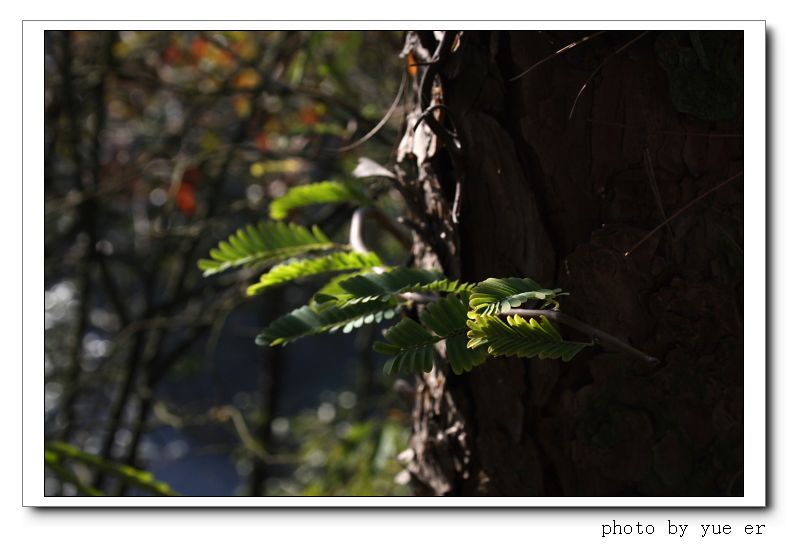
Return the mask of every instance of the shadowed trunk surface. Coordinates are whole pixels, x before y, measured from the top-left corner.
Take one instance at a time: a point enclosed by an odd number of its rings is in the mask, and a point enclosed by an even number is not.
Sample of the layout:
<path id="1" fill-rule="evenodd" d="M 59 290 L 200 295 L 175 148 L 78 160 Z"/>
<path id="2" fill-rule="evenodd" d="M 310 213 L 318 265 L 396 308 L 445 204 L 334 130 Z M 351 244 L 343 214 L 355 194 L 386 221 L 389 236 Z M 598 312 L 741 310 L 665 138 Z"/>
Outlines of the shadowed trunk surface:
<path id="1" fill-rule="evenodd" d="M 445 495 L 712 496 L 743 495 L 743 178 L 738 178 L 708 194 L 626 255 L 649 231 L 696 198 L 743 169 L 742 34 L 733 32 L 606 32 L 546 62 L 514 82 L 509 79 L 590 32 L 544 32 L 464 32 L 454 44 L 454 51 L 440 58 L 431 101 L 446 104 L 436 111 L 442 125 L 457 132 L 462 148 L 456 154 L 423 123 L 413 132 L 421 107 L 412 104 L 408 131 L 400 147 L 399 166 L 412 177 L 412 211 L 421 203 L 424 213 L 411 219 L 419 232 L 414 249 L 416 263 L 472 282 L 491 277 L 532 277 L 545 287 L 560 287 L 570 292 L 561 309 L 661 359 L 655 367 L 595 346 L 570 362 L 495 358 L 467 375 L 454 376 L 441 366 L 418 381 L 414 411 L 413 457 L 408 466 L 419 493 Z M 431 33 L 411 34 L 407 49 L 417 61 L 430 61 L 439 43 Z M 450 218 L 457 180 L 462 182 L 458 225 Z M 582 340 L 582 335 L 563 329 L 565 336 Z"/>

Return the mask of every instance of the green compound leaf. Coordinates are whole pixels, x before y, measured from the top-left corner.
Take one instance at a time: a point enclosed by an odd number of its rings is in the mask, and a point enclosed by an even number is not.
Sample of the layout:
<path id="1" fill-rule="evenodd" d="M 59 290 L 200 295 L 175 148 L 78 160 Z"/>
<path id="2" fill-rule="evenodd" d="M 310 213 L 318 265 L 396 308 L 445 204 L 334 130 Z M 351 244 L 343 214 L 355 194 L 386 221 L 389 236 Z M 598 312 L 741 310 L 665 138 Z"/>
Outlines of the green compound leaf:
<path id="1" fill-rule="evenodd" d="M 269 209 L 270 219 L 281 220 L 286 218 L 292 210 L 306 206 L 320 204 L 349 202 L 357 204 L 368 204 L 369 200 L 362 185 L 354 182 L 343 182 L 325 181 L 292 187 L 282 196 L 272 201 Z"/>
<path id="2" fill-rule="evenodd" d="M 473 285 L 472 283 L 463 283 L 455 280 L 441 279 L 424 283 L 410 284 L 420 279 L 409 277 L 400 283 L 405 285 L 397 289 L 397 286 L 381 287 L 377 285 L 371 287 L 368 281 L 375 285 L 383 280 L 387 283 L 392 282 L 392 278 L 387 276 L 380 277 L 380 272 L 363 271 L 358 273 L 343 274 L 334 278 L 316 293 L 313 298 L 315 302 L 321 303 L 335 300 L 353 303 L 359 301 L 389 298 L 404 292 L 467 294 Z M 342 287 L 344 281 L 362 276 L 366 280 L 352 280 L 350 290 Z M 437 272 L 426 271 L 425 278 L 432 278 Z M 394 278 L 398 277 L 401 272 L 394 272 Z M 410 270 L 414 271 L 425 272 L 425 270 Z"/>
<path id="3" fill-rule="evenodd" d="M 326 332 L 334 332 L 341 329 L 343 333 L 347 333 L 365 324 L 377 323 L 394 317 L 399 309 L 397 303 L 390 300 L 358 303 L 338 307 L 332 302 L 314 307 L 307 305 L 297 309 L 275 320 L 256 337 L 256 344 L 273 346 L 286 344 L 305 336 Z"/>
<path id="4" fill-rule="evenodd" d="M 375 253 L 361 253 L 353 251 L 339 252 L 321 256 L 295 260 L 275 266 L 268 272 L 262 275 L 258 283 L 247 288 L 247 295 L 252 296 L 258 294 L 271 287 L 306 277 L 325 273 L 352 270 L 364 270 L 381 265 L 381 261 Z"/>
<path id="5" fill-rule="evenodd" d="M 422 292 L 426 293 L 430 292 L 447 293 L 453 293 L 459 296 L 463 296 L 467 299 L 473 287 L 475 287 L 475 283 L 462 282 L 455 280 L 441 279 L 436 281 L 418 286 L 410 290 L 413 292 Z"/>
<path id="6" fill-rule="evenodd" d="M 345 292 L 340 285 L 341 282 L 359 274 L 359 272 L 341 273 L 331 279 L 320 289 L 314 294 L 310 302 L 316 304 L 322 304 L 332 302 L 339 304 L 340 297 L 345 294 Z M 365 270 L 360 273 L 367 273 Z"/>
<path id="7" fill-rule="evenodd" d="M 594 344 L 564 340 L 546 317 L 526 319 L 518 315 L 507 316 L 505 321 L 496 316 L 481 315 L 467 322 L 469 342 L 467 347 L 472 348 L 487 347 L 487 351 L 494 356 L 514 356 L 530 358 L 571 360 L 579 351 Z"/>
<path id="8" fill-rule="evenodd" d="M 403 267 L 397 267 L 383 273 L 368 273 L 354 276 L 340 282 L 339 285 L 344 292 L 336 297 L 351 304 L 359 302 L 368 302 L 376 300 L 385 300 L 404 292 L 438 292 L 440 286 L 448 287 L 455 282 L 450 282 L 444 278 L 443 274 L 437 271 L 414 269 Z"/>
<path id="9" fill-rule="evenodd" d="M 502 279 L 490 278 L 478 284 L 472 289 L 470 297 L 470 305 L 475 315 L 495 315 L 506 312 L 521 305 L 528 300 L 541 300 L 546 305 L 556 304 L 555 298 L 565 294 L 559 289 L 545 289 L 539 286 L 536 282 L 529 278 L 508 278 Z"/>
<path id="10" fill-rule="evenodd" d="M 220 242 L 217 247 L 210 251 L 211 258 L 198 261 L 198 266 L 206 277 L 232 268 L 255 264 L 262 265 L 281 261 L 308 253 L 347 247 L 330 241 L 316 225 L 311 230 L 295 224 L 262 221 L 256 225 L 251 225 L 239 230 L 226 241 Z"/>
<path id="11" fill-rule="evenodd" d="M 421 321 L 440 338 L 445 340 L 447 358 L 454 373 L 459 374 L 469 371 L 486 361 L 488 355 L 483 348 L 469 348 L 466 324 L 468 308 L 468 301 L 467 296 L 458 297 L 450 295 L 426 306 L 420 317 Z"/>
<path id="12" fill-rule="evenodd" d="M 392 356 L 383 368 L 387 373 L 400 372 L 427 372 L 433 368 L 433 346 L 441 340 L 445 340 L 447 356 L 452 369 L 457 374 L 461 374 L 484 362 L 488 358 L 484 348 L 469 349 L 466 331 L 467 298 L 463 300 L 452 295 L 427 305 L 420 317 L 422 325 L 407 317 L 383 334 L 387 342 L 376 342 L 373 347 L 376 351 Z"/>
<path id="13" fill-rule="evenodd" d="M 433 367 L 433 345 L 441 339 L 432 335 L 420 324 L 409 318 L 405 318 L 397 324 L 386 331 L 384 335 L 387 342 L 375 342 L 373 349 L 377 352 L 393 356 L 384 366 L 384 371 L 389 374 L 401 371 L 406 372 L 429 372 Z"/>

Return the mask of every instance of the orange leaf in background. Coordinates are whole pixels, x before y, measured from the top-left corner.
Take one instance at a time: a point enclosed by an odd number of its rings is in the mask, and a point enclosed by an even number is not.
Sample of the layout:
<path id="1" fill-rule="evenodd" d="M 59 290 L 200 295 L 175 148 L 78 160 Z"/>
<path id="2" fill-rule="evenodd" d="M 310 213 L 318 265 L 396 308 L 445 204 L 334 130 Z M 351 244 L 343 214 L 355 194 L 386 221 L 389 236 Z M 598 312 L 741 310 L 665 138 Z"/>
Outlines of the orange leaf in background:
<path id="1" fill-rule="evenodd" d="M 268 138 L 266 134 L 261 132 L 254 137 L 254 141 L 256 148 L 262 152 L 265 152 L 268 148 Z"/>
<path id="2" fill-rule="evenodd" d="M 202 174 L 199 168 L 195 167 L 190 167 L 185 170 L 182 176 L 176 197 L 176 206 L 179 211 L 188 216 L 193 215 L 196 211 L 197 206 L 195 190 L 197 185 L 202 180 Z"/>
<path id="3" fill-rule="evenodd" d="M 234 59 L 233 55 L 229 52 L 221 48 L 216 55 L 217 64 L 225 66 L 233 63 Z"/>
<path id="4" fill-rule="evenodd" d="M 316 124 L 319 120 L 319 116 L 316 110 L 313 106 L 309 106 L 302 109 L 299 113 L 299 118 L 301 122 L 307 126 L 312 126 Z"/>
<path id="5" fill-rule="evenodd" d="M 415 58 L 412 53 L 408 53 L 406 58 L 407 70 L 410 75 L 415 78 L 417 75 L 418 69 Z"/>
<path id="6" fill-rule="evenodd" d="M 196 211 L 196 201 L 194 185 L 189 183 L 184 180 L 179 187 L 176 199 L 176 205 L 179 211 L 188 216 L 192 216 Z"/>
<path id="7" fill-rule="evenodd" d="M 192 56 L 195 60 L 199 60 L 203 58 L 207 54 L 209 45 L 208 41 L 201 37 L 197 37 L 192 40 L 191 46 L 191 52 Z"/>

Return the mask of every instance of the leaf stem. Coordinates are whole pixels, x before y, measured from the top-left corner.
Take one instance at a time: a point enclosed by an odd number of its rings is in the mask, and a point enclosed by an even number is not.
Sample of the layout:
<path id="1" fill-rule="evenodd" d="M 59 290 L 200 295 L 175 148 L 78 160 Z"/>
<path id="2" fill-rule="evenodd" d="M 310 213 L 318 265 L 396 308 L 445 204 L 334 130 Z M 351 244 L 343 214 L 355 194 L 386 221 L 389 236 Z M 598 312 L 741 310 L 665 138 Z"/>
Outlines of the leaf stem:
<path id="1" fill-rule="evenodd" d="M 523 309 L 518 308 L 503 312 L 499 315 L 519 315 L 525 317 L 533 317 L 544 316 L 558 323 L 561 323 L 580 332 L 586 333 L 597 341 L 602 345 L 615 350 L 630 354 L 650 364 L 655 365 L 660 363 L 659 359 L 651 356 L 631 346 L 625 342 L 603 331 L 565 314 L 561 312 L 551 310 Z"/>
<path id="2" fill-rule="evenodd" d="M 660 360 L 643 352 L 616 337 L 579 320 L 560 312 L 552 310 L 528 309 L 516 308 L 498 315 L 519 315 L 525 317 L 534 317 L 545 316 L 554 321 L 563 324 L 580 332 L 587 334 L 607 348 L 629 354 L 652 365 L 659 364 Z M 429 303 L 437 301 L 438 297 L 434 295 L 419 293 L 402 293 L 398 297 L 416 303 Z"/>

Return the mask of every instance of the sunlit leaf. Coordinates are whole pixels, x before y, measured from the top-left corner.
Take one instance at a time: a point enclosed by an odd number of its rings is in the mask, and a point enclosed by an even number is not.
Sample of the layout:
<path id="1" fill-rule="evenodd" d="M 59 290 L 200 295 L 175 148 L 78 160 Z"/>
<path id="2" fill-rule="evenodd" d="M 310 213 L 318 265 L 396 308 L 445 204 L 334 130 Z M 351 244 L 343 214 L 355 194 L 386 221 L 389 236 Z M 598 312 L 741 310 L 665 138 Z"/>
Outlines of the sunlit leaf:
<path id="1" fill-rule="evenodd" d="M 346 246 L 331 242 L 316 225 L 310 230 L 298 225 L 262 221 L 256 225 L 249 225 L 245 229 L 241 229 L 210 251 L 210 259 L 202 259 L 197 263 L 204 276 L 213 275 L 234 267 L 270 264 L 312 252 L 346 248 Z"/>
<path id="2" fill-rule="evenodd" d="M 252 295 L 258 294 L 271 287 L 306 277 L 325 273 L 366 269 L 381 265 L 380 259 L 373 253 L 360 253 L 352 251 L 328 254 L 323 256 L 295 260 L 277 265 L 268 272 L 262 275 L 258 283 L 251 286 L 247 289 L 247 294 Z"/>
<path id="3" fill-rule="evenodd" d="M 286 218 L 292 210 L 311 205 L 331 203 L 342 203 L 365 204 L 370 202 L 364 190 L 358 183 L 326 181 L 293 187 L 283 195 L 270 203 L 269 214 L 272 219 L 280 220 Z"/>

